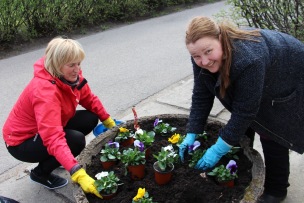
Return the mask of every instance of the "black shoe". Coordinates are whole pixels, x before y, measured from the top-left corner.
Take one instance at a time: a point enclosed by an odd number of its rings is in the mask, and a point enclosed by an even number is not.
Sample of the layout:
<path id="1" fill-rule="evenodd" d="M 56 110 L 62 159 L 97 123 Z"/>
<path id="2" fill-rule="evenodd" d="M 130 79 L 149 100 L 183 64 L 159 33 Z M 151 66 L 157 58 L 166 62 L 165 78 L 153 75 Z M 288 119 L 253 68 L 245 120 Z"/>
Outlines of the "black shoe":
<path id="1" fill-rule="evenodd" d="M 259 197 L 259 198 L 257 202 L 258 203 L 280 203 L 287 197 L 285 196 L 281 197 L 277 197 L 264 193 Z"/>
<path id="2" fill-rule="evenodd" d="M 50 174 L 50 175 L 46 177 L 44 176 L 40 176 L 36 175 L 34 171 L 32 169 L 30 175 L 31 180 L 42 185 L 43 186 L 49 189 L 57 189 L 63 187 L 68 184 L 68 180 L 54 174 Z"/>
<path id="3" fill-rule="evenodd" d="M 10 198 L 5 197 L 1 196 L 0 197 L 0 202 L 3 203 L 19 203 L 19 202 Z"/>

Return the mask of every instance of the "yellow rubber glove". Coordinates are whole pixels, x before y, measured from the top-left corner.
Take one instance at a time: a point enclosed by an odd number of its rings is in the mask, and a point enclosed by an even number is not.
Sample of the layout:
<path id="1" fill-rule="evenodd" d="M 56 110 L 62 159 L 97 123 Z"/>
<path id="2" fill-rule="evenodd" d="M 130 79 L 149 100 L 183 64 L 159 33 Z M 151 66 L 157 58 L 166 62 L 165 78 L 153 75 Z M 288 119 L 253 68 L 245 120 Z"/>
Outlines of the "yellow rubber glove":
<path id="1" fill-rule="evenodd" d="M 116 126 L 115 121 L 110 117 L 108 118 L 102 122 L 105 127 L 109 129 L 115 126 Z"/>
<path id="2" fill-rule="evenodd" d="M 102 198 L 103 198 L 99 193 L 96 188 L 94 184 L 95 180 L 89 176 L 83 168 L 82 168 L 77 171 L 71 176 L 72 181 L 76 182 L 81 186 L 82 190 L 86 193 L 91 193 L 96 195 L 97 197 Z"/>

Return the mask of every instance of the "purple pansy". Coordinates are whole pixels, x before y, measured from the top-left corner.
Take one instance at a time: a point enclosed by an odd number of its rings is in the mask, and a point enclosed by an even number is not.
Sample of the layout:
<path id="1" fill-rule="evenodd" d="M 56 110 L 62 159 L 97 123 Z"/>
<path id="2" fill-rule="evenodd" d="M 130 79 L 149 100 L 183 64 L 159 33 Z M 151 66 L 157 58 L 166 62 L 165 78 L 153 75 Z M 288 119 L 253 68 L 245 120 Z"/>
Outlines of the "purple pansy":
<path id="1" fill-rule="evenodd" d="M 156 118 L 154 122 L 154 127 L 155 127 L 160 123 L 163 121 L 158 118 Z"/>
<path id="2" fill-rule="evenodd" d="M 226 167 L 226 169 L 229 169 L 231 174 L 235 174 L 237 171 L 237 166 L 235 161 L 234 160 L 230 160 Z"/>
<path id="3" fill-rule="evenodd" d="M 108 144 L 109 147 L 114 148 L 119 148 L 119 144 L 120 143 L 116 142 L 109 141 Z"/>
<path id="4" fill-rule="evenodd" d="M 143 142 L 138 141 L 140 140 L 135 140 L 134 142 L 134 146 L 137 147 L 142 153 L 144 150 L 144 146 Z"/>
<path id="5" fill-rule="evenodd" d="M 199 141 L 195 141 L 192 146 L 191 144 L 188 148 L 188 149 L 191 153 L 191 151 L 195 151 L 200 145 L 200 142 Z"/>

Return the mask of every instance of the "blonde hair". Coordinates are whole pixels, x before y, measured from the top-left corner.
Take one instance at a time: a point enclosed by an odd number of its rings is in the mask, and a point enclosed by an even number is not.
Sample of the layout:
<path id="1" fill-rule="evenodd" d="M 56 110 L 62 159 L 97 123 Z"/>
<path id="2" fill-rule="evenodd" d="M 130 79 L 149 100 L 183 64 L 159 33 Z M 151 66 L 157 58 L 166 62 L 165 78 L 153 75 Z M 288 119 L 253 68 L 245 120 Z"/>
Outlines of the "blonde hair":
<path id="1" fill-rule="evenodd" d="M 65 39 L 61 37 L 56 37 L 48 43 L 47 47 L 45 51 L 45 59 L 44 64 L 47 71 L 54 77 L 59 77 L 62 75 L 61 68 L 66 64 L 76 61 L 81 61 L 85 58 L 85 54 L 81 44 L 74 40 L 70 39 Z"/>
<path id="2" fill-rule="evenodd" d="M 220 93 L 221 97 L 224 97 L 227 89 L 230 83 L 230 79 L 229 76 L 232 58 L 232 54 L 233 46 L 232 41 L 236 39 L 249 40 L 254 41 L 258 40 L 253 38 L 261 35 L 258 29 L 252 30 L 242 30 L 238 28 L 234 25 L 227 21 L 222 21 L 220 24 L 208 17 L 200 16 L 191 20 L 186 31 L 185 43 L 187 44 L 194 43 L 198 40 L 204 37 L 211 37 L 220 40 L 223 50 L 223 64 L 219 71 L 220 72 L 221 82 Z"/>

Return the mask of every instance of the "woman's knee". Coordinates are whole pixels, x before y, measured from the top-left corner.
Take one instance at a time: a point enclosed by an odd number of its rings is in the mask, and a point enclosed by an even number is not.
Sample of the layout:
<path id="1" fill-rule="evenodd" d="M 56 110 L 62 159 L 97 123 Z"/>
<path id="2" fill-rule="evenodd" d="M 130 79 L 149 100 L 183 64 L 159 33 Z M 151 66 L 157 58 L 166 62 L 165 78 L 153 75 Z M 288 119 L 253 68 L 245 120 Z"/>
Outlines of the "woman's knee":
<path id="1" fill-rule="evenodd" d="M 80 155 L 78 154 L 84 149 L 86 144 L 85 135 L 81 132 L 74 130 L 73 130 L 67 129 L 69 130 L 65 130 L 66 133 L 66 137 L 67 143 L 71 150 L 74 156 Z"/>
<path id="2" fill-rule="evenodd" d="M 89 134 L 94 128 L 98 123 L 98 116 L 95 114 L 89 111 L 85 110 L 78 110 L 73 118 L 70 119 L 68 123 L 65 127 L 65 129 L 71 129 L 76 130 L 81 132 L 85 135 Z"/>

